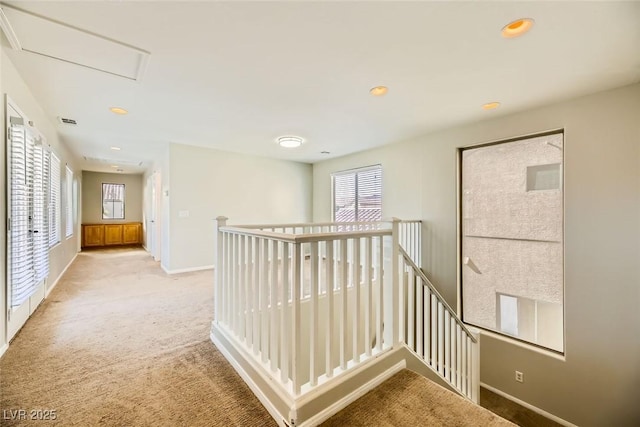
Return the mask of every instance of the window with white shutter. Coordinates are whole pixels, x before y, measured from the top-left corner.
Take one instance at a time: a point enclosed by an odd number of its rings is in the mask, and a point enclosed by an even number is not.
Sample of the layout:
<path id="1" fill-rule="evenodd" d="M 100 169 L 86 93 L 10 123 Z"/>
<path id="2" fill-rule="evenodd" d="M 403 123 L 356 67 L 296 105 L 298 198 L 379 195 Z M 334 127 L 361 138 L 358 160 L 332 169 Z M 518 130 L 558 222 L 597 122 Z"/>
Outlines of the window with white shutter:
<path id="1" fill-rule="evenodd" d="M 48 276 L 49 268 L 48 239 L 48 220 L 46 212 L 46 205 L 48 190 L 47 182 L 49 170 L 48 153 L 41 140 L 37 140 L 32 130 L 24 125 L 22 118 L 10 117 L 10 123 L 8 151 L 9 175 L 9 190 L 8 211 L 9 215 L 7 239 L 8 255 L 9 302 L 11 307 L 21 306 L 36 290 L 38 285 Z"/>
<path id="2" fill-rule="evenodd" d="M 65 215 L 66 219 L 65 236 L 68 238 L 73 235 L 73 171 L 66 165 L 66 175 L 65 208 Z"/>
<path id="3" fill-rule="evenodd" d="M 60 222 L 61 220 L 61 182 L 60 178 L 61 172 L 61 163 L 59 158 L 52 152 L 50 152 L 50 164 L 49 187 L 49 204 L 48 208 L 49 220 L 49 246 L 52 247 L 61 242 Z"/>
<path id="4" fill-rule="evenodd" d="M 349 222 L 380 221 L 382 218 L 382 170 L 380 165 L 340 172 L 332 174 L 333 188 L 333 221 L 340 222 Z"/>

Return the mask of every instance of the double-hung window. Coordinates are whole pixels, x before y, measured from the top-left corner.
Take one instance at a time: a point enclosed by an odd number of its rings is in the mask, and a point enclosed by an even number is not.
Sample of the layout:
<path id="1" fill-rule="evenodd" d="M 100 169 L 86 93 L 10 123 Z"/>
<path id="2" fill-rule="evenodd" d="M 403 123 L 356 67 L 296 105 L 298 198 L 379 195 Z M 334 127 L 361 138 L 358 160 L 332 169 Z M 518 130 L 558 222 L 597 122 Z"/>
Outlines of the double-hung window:
<path id="1" fill-rule="evenodd" d="M 376 165 L 368 167 L 343 171 L 332 174 L 333 202 L 333 221 L 338 222 L 351 222 L 380 221 L 382 218 L 382 169 L 380 165 Z"/>

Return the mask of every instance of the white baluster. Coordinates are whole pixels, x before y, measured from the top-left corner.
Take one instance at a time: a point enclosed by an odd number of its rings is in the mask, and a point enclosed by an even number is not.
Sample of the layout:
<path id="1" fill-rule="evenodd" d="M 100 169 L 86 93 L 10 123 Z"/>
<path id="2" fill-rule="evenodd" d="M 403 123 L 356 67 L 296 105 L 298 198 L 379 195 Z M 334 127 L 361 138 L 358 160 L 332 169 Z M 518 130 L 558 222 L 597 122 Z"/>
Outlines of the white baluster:
<path id="1" fill-rule="evenodd" d="M 239 305 L 238 321 L 239 337 L 241 341 L 246 342 L 246 337 L 245 320 L 246 310 L 245 306 L 246 302 L 246 269 L 245 246 L 245 236 L 240 234 L 239 239 L 239 296 L 238 307 Z"/>
<path id="2" fill-rule="evenodd" d="M 342 304 L 340 316 L 340 363 L 342 371 L 347 369 L 347 362 L 346 351 L 347 347 L 348 299 L 348 251 L 347 240 L 340 240 L 341 280 L 341 298 Z"/>
<path id="3" fill-rule="evenodd" d="M 407 308 L 406 312 L 407 316 L 407 332 L 406 337 L 409 348 L 420 353 L 415 346 L 416 342 L 416 330 L 415 326 L 418 319 L 416 319 L 416 309 L 418 304 L 416 304 L 416 284 L 413 269 L 410 267 L 404 275 L 405 280 L 403 286 L 407 291 Z"/>
<path id="4" fill-rule="evenodd" d="M 437 300 L 435 295 L 431 293 L 431 364 L 433 368 L 437 370 L 437 340 L 438 336 L 437 329 L 438 324 L 437 319 Z"/>
<path id="5" fill-rule="evenodd" d="M 326 342 L 325 346 L 326 352 L 326 367 L 325 372 L 327 377 L 330 378 L 333 376 L 333 365 L 332 361 L 333 355 L 333 348 L 334 338 L 333 334 L 334 330 L 334 293 L 335 285 L 334 264 L 335 260 L 334 255 L 334 245 L 335 241 L 328 241 L 326 244 L 326 287 L 327 309 Z"/>
<path id="6" fill-rule="evenodd" d="M 457 388 L 461 391 L 462 375 L 461 377 L 462 367 L 462 347 L 461 338 L 462 328 L 457 323 L 456 328 L 456 378 L 455 383 Z"/>
<path id="7" fill-rule="evenodd" d="M 310 296 L 310 326 L 309 330 L 310 338 L 310 363 L 309 370 L 310 385 L 313 386 L 317 385 L 317 379 L 318 377 L 316 355 L 317 357 L 318 331 L 318 293 L 319 288 L 318 283 L 319 279 L 318 252 L 318 242 L 310 242 L 310 261 L 311 265 Z"/>
<path id="8" fill-rule="evenodd" d="M 278 308 L 278 273 L 279 265 L 278 246 L 279 242 L 276 240 L 271 240 L 271 260 L 270 303 L 270 312 L 271 316 L 270 323 L 270 352 L 271 370 L 275 373 L 278 368 L 278 359 L 279 339 L 278 335 L 280 330 L 279 325 L 280 316 Z"/>
<path id="9" fill-rule="evenodd" d="M 444 359 L 443 366 L 445 377 L 446 379 L 450 380 L 451 376 L 450 361 L 450 316 L 449 312 L 445 308 L 444 315 Z"/>
<path id="10" fill-rule="evenodd" d="M 289 376 L 289 364 L 290 338 L 289 325 L 291 324 L 289 312 L 290 311 L 288 302 L 289 286 L 289 277 L 290 273 L 289 268 L 289 243 L 285 242 L 284 241 L 282 251 L 282 279 L 281 294 L 280 298 L 281 302 L 282 317 L 280 325 L 281 329 L 280 335 L 281 337 L 281 362 L 280 367 L 281 381 L 283 384 L 287 383 Z"/>
<path id="11" fill-rule="evenodd" d="M 423 291 L 423 311 L 424 322 L 423 357 L 426 362 L 431 365 L 430 347 L 430 343 L 432 334 L 431 323 L 431 293 L 430 289 L 425 287 Z"/>
<path id="12" fill-rule="evenodd" d="M 227 291 L 225 321 L 228 327 L 231 328 L 232 305 L 233 301 L 232 290 L 233 289 L 232 282 L 233 278 L 232 273 L 233 264 L 232 247 L 231 243 L 233 234 L 228 233 L 226 241 L 227 247 L 227 267 L 226 271 L 227 275 L 226 285 Z"/>
<path id="13" fill-rule="evenodd" d="M 461 391 L 463 395 L 467 396 L 467 369 L 468 363 L 467 356 L 467 343 L 466 334 L 463 330 L 462 334 L 462 338 L 461 343 L 462 341 L 461 353 L 462 361 L 461 384 Z"/>
<path id="14" fill-rule="evenodd" d="M 269 261 L 269 240 L 263 239 L 262 241 L 260 283 L 260 296 L 261 318 L 261 359 L 263 363 L 266 363 L 268 359 L 269 343 L 269 317 L 268 309 L 269 287 L 268 267 Z"/>
<path id="15" fill-rule="evenodd" d="M 422 328 L 423 324 L 424 324 L 423 319 L 424 315 L 423 308 L 423 301 L 424 299 L 422 295 L 424 291 L 421 277 L 415 277 L 414 280 L 413 289 L 417 295 L 416 302 L 416 309 L 417 313 L 415 322 L 417 325 L 417 332 L 416 330 L 417 338 L 416 351 L 420 357 L 424 358 L 424 346 L 423 342 L 424 338 L 424 332 Z M 411 273 L 413 274 L 413 269 L 411 269 Z"/>
<path id="16" fill-rule="evenodd" d="M 373 308 L 372 293 L 372 276 L 371 272 L 372 266 L 372 237 L 368 237 L 364 239 L 365 243 L 365 256 L 363 268 L 365 292 L 365 313 L 364 324 L 365 350 L 366 356 L 371 356 L 372 342 L 371 331 L 372 327 L 371 322 Z"/>
<path id="17" fill-rule="evenodd" d="M 255 288 L 253 273 L 255 260 L 253 250 L 253 245 L 254 237 L 248 235 L 246 243 L 247 262 L 246 269 L 247 290 L 246 299 L 246 323 L 247 345 L 249 348 L 253 348 L 253 314 L 254 308 L 253 304 L 254 286 Z"/>
<path id="18" fill-rule="evenodd" d="M 261 281 L 260 274 L 261 257 L 260 246 L 263 242 L 262 238 L 255 237 L 254 239 L 253 252 L 254 250 L 253 259 L 253 281 L 252 285 L 253 299 L 253 351 L 256 356 L 259 354 L 261 343 L 260 327 L 261 323 L 260 318 L 260 285 Z"/>
<path id="19" fill-rule="evenodd" d="M 377 301 L 376 310 L 377 314 L 376 319 L 376 347 L 378 351 L 382 351 L 383 341 L 383 306 L 384 308 L 383 291 L 384 288 L 383 283 L 384 247 L 383 242 L 383 238 L 381 235 L 378 239 L 378 245 L 377 278 Z"/>
<path id="20" fill-rule="evenodd" d="M 293 332 L 291 337 L 292 341 L 291 350 L 291 374 L 293 393 L 296 396 L 300 394 L 301 386 L 298 376 L 298 355 L 300 355 L 300 336 L 301 332 L 300 323 L 300 307 L 301 271 L 300 266 L 304 261 L 301 252 L 301 244 L 295 242 L 292 263 L 292 277 L 293 281 L 292 286 L 292 328 Z"/>
<path id="21" fill-rule="evenodd" d="M 441 302 L 438 300 L 438 371 L 440 375 L 444 375 L 444 308 Z"/>
<path id="22" fill-rule="evenodd" d="M 352 332 L 353 336 L 353 359 L 354 363 L 359 363 L 360 359 L 360 352 L 358 347 L 361 340 L 360 315 L 361 310 L 360 305 L 361 292 L 360 285 L 360 238 L 356 238 L 352 240 L 353 249 L 352 256 L 353 279 L 354 299 L 353 324 L 353 328 Z"/>
<path id="23" fill-rule="evenodd" d="M 476 345 L 472 344 L 470 339 L 471 353 L 471 367 L 472 371 L 471 382 L 471 398 L 475 403 L 479 404 L 480 394 L 480 365 L 479 367 L 480 359 L 480 335 L 477 333 L 472 334 L 476 340 Z"/>

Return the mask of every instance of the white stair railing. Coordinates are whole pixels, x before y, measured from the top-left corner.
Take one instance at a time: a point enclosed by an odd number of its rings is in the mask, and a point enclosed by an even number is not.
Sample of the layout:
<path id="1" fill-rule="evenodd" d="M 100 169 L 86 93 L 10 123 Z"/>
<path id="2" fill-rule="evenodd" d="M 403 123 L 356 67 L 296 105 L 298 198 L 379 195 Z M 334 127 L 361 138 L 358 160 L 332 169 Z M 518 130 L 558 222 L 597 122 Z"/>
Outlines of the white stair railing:
<path id="1" fill-rule="evenodd" d="M 374 364 L 395 359 L 399 351 L 406 347 L 463 395 L 477 402 L 479 382 L 477 359 L 479 354 L 477 340 L 459 320 L 419 267 L 421 260 L 421 222 L 395 220 L 388 222 L 294 224 L 269 224 L 246 226 L 227 226 L 225 217 L 220 217 L 217 224 L 215 304 L 212 339 L 243 377 L 281 425 L 312 425 L 319 419 L 310 402 L 323 393 L 336 395 L 331 388 L 351 382 L 351 395 L 357 387 L 362 388 L 358 375 L 382 375 Z M 367 379 L 368 388 L 378 380 Z M 337 401 L 323 414 L 338 407 Z"/>
<path id="2" fill-rule="evenodd" d="M 392 295 L 392 285 L 390 244 L 391 228 L 382 224 L 295 224 L 274 226 L 226 227 L 226 219 L 220 218 L 218 230 L 218 258 L 215 324 L 240 345 L 293 397 L 300 396 L 321 384 L 391 347 L 391 339 L 382 339 L 385 310 L 393 311 L 384 294 Z M 388 314 L 387 324 L 393 322 Z"/>
<path id="3" fill-rule="evenodd" d="M 479 403 L 479 335 L 470 331 L 438 292 L 422 270 L 413 262 L 409 254 L 401 248 L 400 253 L 402 293 L 406 294 L 403 324 L 406 325 L 406 333 L 403 337 L 405 344 L 436 373 L 460 393 L 475 402 Z"/>

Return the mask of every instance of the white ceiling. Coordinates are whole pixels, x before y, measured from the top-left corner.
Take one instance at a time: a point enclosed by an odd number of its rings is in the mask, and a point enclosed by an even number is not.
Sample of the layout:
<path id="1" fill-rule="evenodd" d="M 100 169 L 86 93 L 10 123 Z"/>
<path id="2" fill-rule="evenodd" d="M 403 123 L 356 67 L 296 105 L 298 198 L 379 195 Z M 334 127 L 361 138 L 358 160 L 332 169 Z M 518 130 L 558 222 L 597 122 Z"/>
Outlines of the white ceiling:
<path id="1" fill-rule="evenodd" d="M 480 120 L 640 81 L 640 2 L 306 2 L 170 2 L 166 1 L 42 2 L 19 1 L 7 4 L 150 53 L 146 69 L 139 82 L 27 52 L 4 49 L 54 123 L 59 116 L 76 119 L 77 127 L 57 124 L 61 137 L 78 155 L 109 160 L 104 164 L 85 160 L 84 169 L 110 171 L 110 159 L 152 162 L 169 143 L 183 143 L 275 158 L 312 162 L 407 139 L 453 125 Z M 536 20 L 532 31 L 518 39 L 502 39 L 500 29 L 509 22 L 524 16 Z M 283 149 L 275 143 L 276 136 L 295 134 L 307 140 L 300 149 Z M 368 94 L 370 87 L 388 85 L 390 93 L 377 99 Z M 492 100 L 503 103 L 497 111 L 482 111 L 481 105 Z M 117 116 L 107 110 L 114 105 L 130 110 L 127 116 Z M 123 166 L 126 172 L 141 170 L 133 166 Z M 123 147 L 119 153 L 109 150 L 112 145 Z"/>

